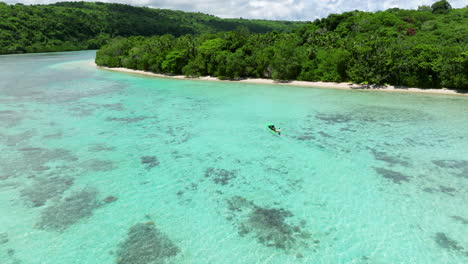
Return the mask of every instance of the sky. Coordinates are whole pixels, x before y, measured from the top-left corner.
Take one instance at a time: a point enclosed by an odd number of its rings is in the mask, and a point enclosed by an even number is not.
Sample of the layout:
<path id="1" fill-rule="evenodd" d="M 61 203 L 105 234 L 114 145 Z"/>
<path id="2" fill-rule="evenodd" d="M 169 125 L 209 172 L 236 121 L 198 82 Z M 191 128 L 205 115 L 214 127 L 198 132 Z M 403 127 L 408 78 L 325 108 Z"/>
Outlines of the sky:
<path id="1" fill-rule="evenodd" d="M 281 20 L 295 20 L 310 21 L 327 16 L 333 13 L 340 13 L 353 10 L 370 11 L 384 10 L 395 7 L 403 9 L 415 9 L 419 6 L 424 5 L 431 5 L 437 0 L 98 0 L 101 2 L 107 2 L 122 3 L 137 6 L 143 6 L 195 12 L 200 12 L 213 15 L 224 18 L 239 18 Z M 9 4 L 17 3 L 30 4 L 45 4 L 59 2 L 51 0 L 0 0 Z M 468 5 L 468 0 L 449 0 L 453 8 L 460 8 Z"/>

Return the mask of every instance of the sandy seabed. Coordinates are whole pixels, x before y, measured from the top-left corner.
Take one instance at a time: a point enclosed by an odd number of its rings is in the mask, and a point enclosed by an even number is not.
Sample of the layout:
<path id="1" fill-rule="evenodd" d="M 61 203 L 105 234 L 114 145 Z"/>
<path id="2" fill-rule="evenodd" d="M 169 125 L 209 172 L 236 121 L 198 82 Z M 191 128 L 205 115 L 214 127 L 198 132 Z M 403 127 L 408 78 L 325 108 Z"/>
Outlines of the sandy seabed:
<path id="1" fill-rule="evenodd" d="M 344 89 L 350 89 L 369 90 L 391 92 L 398 92 L 421 93 L 434 94 L 453 95 L 468 96 L 468 93 L 461 93 L 455 90 L 444 88 L 431 88 L 427 89 L 417 88 L 401 87 L 386 85 L 373 86 L 350 83 L 319 82 L 299 81 L 277 81 L 270 79 L 248 78 L 237 80 L 221 80 L 215 77 L 208 76 L 198 77 L 189 77 L 182 75 L 175 75 L 159 74 L 145 71 L 122 68 L 113 68 L 98 66 L 92 61 L 93 65 L 101 69 L 113 71 L 149 76 L 161 78 L 181 79 L 188 80 L 216 81 L 231 82 L 235 82 L 255 84 L 283 85 L 287 85 L 304 87 L 321 88 Z"/>

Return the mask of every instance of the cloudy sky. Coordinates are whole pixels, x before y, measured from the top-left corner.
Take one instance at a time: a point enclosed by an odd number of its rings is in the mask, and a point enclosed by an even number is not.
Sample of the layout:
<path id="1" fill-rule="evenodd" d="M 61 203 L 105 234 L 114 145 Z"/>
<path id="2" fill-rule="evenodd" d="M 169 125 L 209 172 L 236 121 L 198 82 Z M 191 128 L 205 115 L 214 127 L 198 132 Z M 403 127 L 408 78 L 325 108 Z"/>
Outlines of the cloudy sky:
<path id="1" fill-rule="evenodd" d="M 100 0 L 100 2 L 115 2 L 128 4 L 138 6 L 142 6 L 199 12 L 210 14 L 225 18 L 238 18 L 240 17 L 247 18 L 287 20 L 312 20 L 326 16 L 332 13 L 340 13 L 353 10 L 371 11 L 382 10 L 395 7 L 406 9 L 415 9 L 421 5 L 430 5 L 437 0 Z M 57 2 L 52 0 L 0 0 L 7 3 L 42 4 Z M 460 8 L 468 5 L 468 0 L 449 0 L 453 8 Z"/>

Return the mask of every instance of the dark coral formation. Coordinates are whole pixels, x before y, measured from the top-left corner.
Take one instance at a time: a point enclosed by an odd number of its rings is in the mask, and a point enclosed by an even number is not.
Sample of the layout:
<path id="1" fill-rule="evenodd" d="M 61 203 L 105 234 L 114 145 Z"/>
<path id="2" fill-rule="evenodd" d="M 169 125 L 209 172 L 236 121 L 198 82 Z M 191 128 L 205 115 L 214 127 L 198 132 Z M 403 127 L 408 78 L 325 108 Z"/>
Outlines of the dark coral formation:
<path id="1" fill-rule="evenodd" d="M 331 114 L 319 113 L 314 116 L 318 119 L 323 121 L 328 124 L 343 123 L 347 123 L 352 121 L 353 120 L 352 116 L 351 116 L 347 114 Z"/>
<path id="2" fill-rule="evenodd" d="M 468 160 L 433 160 L 432 163 L 441 168 L 449 170 L 452 175 L 468 179 Z"/>
<path id="3" fill-rule="evenodd" d="M 40 219 L 36 226 L 38 228 L 47 230 L 62 231 L 81 220 L 92 215 L 93 211 L 98 208 L 100 204 L 97 198 L 98 192 L 94 189 L 86 189 L 74 193 L 55 204 L 44 209 L 41 213 Z"/>
<path id="4" fill-rule="evenodd" d="M 229 182 L 237 177 L 237 171 L 233 170 L 229 171 L 229 170 L 213 168 L 206 168 L 204 176 L 207 178 L 211 178 L 215 182 L 214 183 L 222 185 L 227 185 Z"/>
<path id="5" fill-rule="evenodd" d="M 108 196 L 104 198 L 103 201 L 103 202 L 107 203 L 111 203 L 114 202 L 118 200 L 118 198 L 114 196 Z"/>
<path id="6" fill-rule="evenodd" d="M 70 114 L 74 116 L 81 117 L 90 116 L 94 114 L 95 110 L 95 109 L 88 105 L 78 105 L 76 106 L 72 107 L 69 109 L 72 113 Z"/>
<path id="7" fill-rule="evenodd" d="M 59 148 L 57 149 L 47 149 L 35 147 L 20 148 L 19 150 L 24 158 L 19 162 L 17 169 L 22 170 L 43 171 L 49 168 L 45 165 L 49 162 L 64 161 L 76 161 L 79 159 L 68 150 Z"/>
<path id="8" fill-rule="evenodd" d="M 376 160 L 379 160 L 384 162 L 392 166 L 396 165 L 400 165 L 405 167 L 409 167 L 411 165 L 410 164 L 407 160 L 406 162 L 406 158 L 398 156 L 393 156 L 381 151 L 379 151 L 375 149 L 369 148 L 370 149 L 372 154 Z"/>
<path id="9" fill-rule="evenodd" d="M 140 122 L 147 119 L 152 118 L 154 117 L 140 116 L 136 116 L 138 117 L 125 117 L 121 118 L 117 117 L 108 117 L 107 116 L 106 121 L 120 122 L 129 124 L 131 123 L 135 123 Z"/>
<path id="10" fill-rule="evenodd" d="M 428 187 L 424 188 L 423 191 L 430 193 L 434 193 L 439 192 L 444 193 L 448 195 L 453 196 L 453 193 L 457 191 L 455 188 L 444 186 L 438 186 L 438 188 Z"/>
<path id="11" fill-rule="evenodd" d="M 20 191 L 21 197 L 25 199 L 27 203 L 34 207 L 43 206 L 48 200 L 53 198 L 60 197 L 64 192 L 70 188 L 73 183 L 73 178 L 67 177 L 62 177 L 54 176 L 56 177 L 42 178 L 36 178 L 34 183 Z"/>
<path id="12" fill-rule="evenodd" d="M 318 133 L 321 137 L 328 138 L 332 138 L 334 137 L 329 134 L 323 131 L 319 131 Z"/>
<path id="13" fill-rule="evenodd" d="M 442 168 L 455 169 L 463 169 L 468 167 L 468 161 L 466 160 L 433 160 L 432 163 Z"/>
<path id="14" fill-rule="evenodd" d="M 256 205 L 252 202 L 248 200 L 243 197 L 237 196 L 235 196 L 230 199 L 226 200 L 228 207 L 228 208 L 230 211 L 239 212 L 243 211 L 246 208 L 254 208 L 255 206 Z"/>
<path id="15" fill-rule="evenodd" d="M 315 136 L 312 135 L 312 133 L 306 132 L 301 135 L 295 137 L 297 140 L 302 141 L 306 141 L 315 140 Z"/>
<path id="16" fill-rule="evenodd" d="M 19 149 L 23 154 L 26 158 L 28 158 L 32 160 L 37 160 L 37 162 L 44 162 L 56 160 L 72 161 L 76 161 L 78 158 L 72 154 L 69 150 L 59 148 L 57 149 L 47 149 L 35 147 L 30 147 L 26 148 L 23 148 Z"/>
<path id="17" fill-rule="evenodd" d="M 459 251 L 463 250 L 463 247 L 462 247 L 457 244 L 459 243 L 454 240 L 450 238 L 444 233 L 438 232 L 435 236 L 435 241 L 439 247 L 443 248 L 448 250 Z"/>
<path id="18" fill-rule="evenodd" d="M 4 143 L 7 146 L 15 146 L 20 143 L 22 143 L 29 140 L 30 139 L 35 135 L 36 135 L 36 131 L 34 130 L 28 130 L 21 133 L 10 135 L 0 134 L 0 141 Z"/>
<path id="19" fill-rule="evenodd" d="M 9 242 L 8 234 L 6 233 L 0 233 L 0 245 L 5 244 L 8 242 Z"/>
<path id="20" fill-rule="evenodd" d="M 392 181 L 396 184 L 400 184 L 403 182 L 408 182 L 409 180 L 409 176 L 407 176 L 399 172 L 383 168 L 375 168 L 374 166 L 374 170 L 383 177 Z"/>
<path id="21" fill-rule="evenodd" d="M 152 221 L 145 224 L 139 223 L 134 225 L 129 229 L 127 238 L 124 242 L 120 244 L 120 247 L 117 253 L 117 264 L 160 264 L 167 263 L 166 261 L 170 258 L 176 256 L 180 250 L 167 236 L 157 229 L 156 229 Z"/>
<path id="22" fill-rule="evenodd" d="M 59 139 L 63 137 L 63 133 L 61 132 L 56 132 L 58 133 L 48 134 L 43 136 L 42 138 L 45 139 Z"/>
<path id="23" fill-rule="evenodd" d="M 24 117 L 21 113 L 9 110 L 3 110 L 1 111 L 0 112 L 0 126 L 3 127 L 12 127 L 16 126 L 20 124 L 24 118 Z"/>
<path id="24" fill-rule="evenodd" d="M 266 245 L 284 249 L 291 248 L 292 245 L 285 244 L 291 242 L 287 239 L 285 239 L 293 234 L 294 228 L 290 228 L 285 222 L 286 218 L 291 217 L 292 213 L 283 209 L 275 209 L 261 208 L 257 207 L 250 213 L 248 222 L 252 230 L 263 230 L 268 235 L 260 236 L 258 238 L 260 242 Z"/>
<path id="25" fill-rule="evenodd" d="M 11 248 L 8 248 L 6 252 L 9 257 L 10 257 L 14 256 L 15 252 L 15 250 Z"/>
<path id="26" fill-rule="evenodd" d="M 439 190 L 444 193 L 451 195 L 452 195 L 453 192 L 456 192 L 456 189 L 451 187 L 441 186 L 439 186 Z"/>
<path id="27" fill-rule="evenodd" d="M 114 151 L 115 149 L 115 147 L 104 144 L 96 144 L 89 146 L 88 150 L 91 152 L 95 152 L 108 151 Z"/>
<path id="28" fill-rule="evenodd" d="M 170 126 L 166 128 L 165 132 L 171 137 L 168 138 L 170 139 L 165 141 L 166 144 L 180 144 L 184 143 L 188 141 L 192 138 L 192 134 L 189 132 L 185 126 L 180 126 L 174 127 Z"/>
<path id="29" fill-rule="evenodd" d="M 110 110 L 119 111 L 123 111 L 124 109 L 124 107 L 122 103 L 114 103 L 110 104 L 103 104 L 102 107 L 103 107 Z"/>
<path id="30" fill-rule="evenodd" d="M 350 111 L 334 113 L 317 113 L 315 116 L 316 119 L 320 120 L 329 125 L 339 124 L 356 123 L 364 124 L 367 123 L 379 123 L 385 125 L 385 122 L 395 123 L 406 122 L 417 122 L 430 120 L 434 117 L 424 112 L 411 109 L 405 109 L 381 106 L 370 106 L 368 107 L 359 107 Z"/>
<path id="31" fill-rule="evenodd" d="M 465 225 L 468 225 L 468 219 L 462 218 L 464 217 L 456 216 L 451 216 L 452 219 Z"/>
<path id="32" fill-rule="evenodd" d="M 114 170 L 116 167 L 114 164 L 114 162 L 107 160 L 93 159 L 82 163 L 81 166 L 86 170 L 99 172 L 108 171 Z"/>
<path id="33" fill-rule="evenodd" d="M 157 157 L 155 156 L 145 156 L 141 157 L 141 164 L 145 165 L 145 169 L 149 170 L 160 165 L 160 163 Z"/>
<path id="34" fill-rule="evenodd" d="M 304 221 L 297 225 L 290 224 L 288 220 L 294 215 L 290 212 L 281 208 L 267 208 L 258 206 L 254 203 L 242 197 L 235 196 L 227 200 L 227 204 L 231 214 L 226 219 L 236 219 L 239 235 L 244 236 L 253 235 L 259 243 L 268 247 L 272 247 L 286 251 L 292 251 L 307 247 L 312 243 L 307 241 L 312 237 L 309 233 L 302 230 L 305 225 Z"/>

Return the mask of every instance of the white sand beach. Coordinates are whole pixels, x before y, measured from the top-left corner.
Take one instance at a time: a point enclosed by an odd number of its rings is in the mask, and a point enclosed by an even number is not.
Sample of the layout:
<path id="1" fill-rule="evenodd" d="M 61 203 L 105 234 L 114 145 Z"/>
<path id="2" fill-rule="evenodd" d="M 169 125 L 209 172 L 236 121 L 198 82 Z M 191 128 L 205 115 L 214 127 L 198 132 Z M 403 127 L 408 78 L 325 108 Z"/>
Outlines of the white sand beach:
<path id="1" fill-rule="evenodd" d="M 447 95 L 451 95 L 468 96 L 468 93 L 460 93 L 455 90 L 443 88 L 441 89 L 435 88 L 431 89 L 427 89 L 404 87 L 398 87 L 389 85 L 369 86 L 360 84 L 348 83 L 320 82 L 298 81 L 279 82 L 271 79 L 248 78 L 237 80 L 221 80 L 215 77 L 208 76 L 193 78 L 181 75 L 174 75 L 158 74 L 150 72 L 123 68 L 113 68 L 98 66 L 92 61 L 92 64 L 101 69 L 119 72 L 142 75 L 163 78 L 179 79 L 192 80 L 213 81 L 234 82 L 249 83 L 253 84 L 286 85 L 305 87 L 320 88 L 345 89 L 355 89 L 364 90 L 392 92 L 436 94 Z"/>

